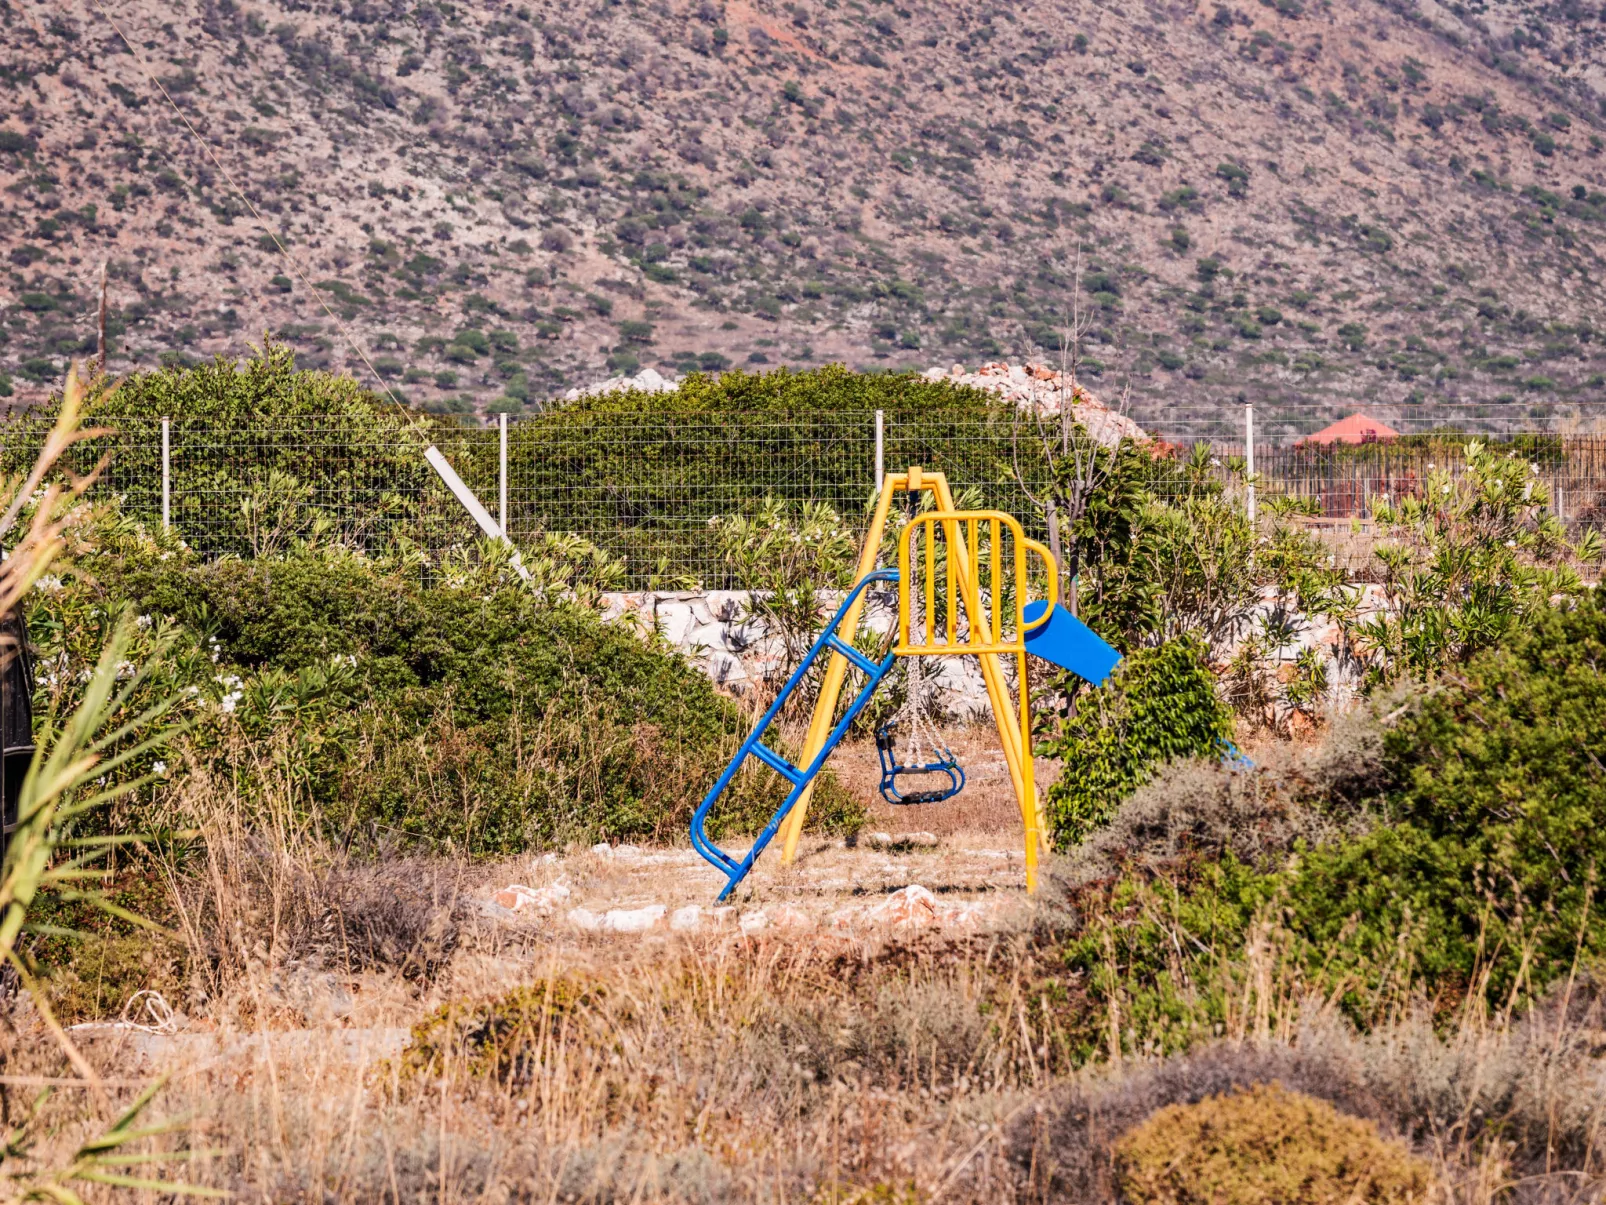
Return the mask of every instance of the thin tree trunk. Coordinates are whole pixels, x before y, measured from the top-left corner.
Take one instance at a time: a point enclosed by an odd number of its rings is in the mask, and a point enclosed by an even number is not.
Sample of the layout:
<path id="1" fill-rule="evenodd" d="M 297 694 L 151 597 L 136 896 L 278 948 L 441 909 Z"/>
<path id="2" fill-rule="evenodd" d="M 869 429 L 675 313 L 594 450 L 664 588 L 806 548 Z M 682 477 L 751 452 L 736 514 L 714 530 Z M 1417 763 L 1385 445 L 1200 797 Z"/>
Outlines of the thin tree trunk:
<path id="1" fill-rule="evenodd" d="M 1054 569 L 1057 579 L 1058 592 L 1063 596 L 1065 583 L 1064 570 L 1065 566 L 1062 549 L 1062 543 L 1057 504 L 1052 496 L 1045 501 L 1045 516 L 1048 532 L 1048 543 L 1050 552 L 1054 560 Z"/>

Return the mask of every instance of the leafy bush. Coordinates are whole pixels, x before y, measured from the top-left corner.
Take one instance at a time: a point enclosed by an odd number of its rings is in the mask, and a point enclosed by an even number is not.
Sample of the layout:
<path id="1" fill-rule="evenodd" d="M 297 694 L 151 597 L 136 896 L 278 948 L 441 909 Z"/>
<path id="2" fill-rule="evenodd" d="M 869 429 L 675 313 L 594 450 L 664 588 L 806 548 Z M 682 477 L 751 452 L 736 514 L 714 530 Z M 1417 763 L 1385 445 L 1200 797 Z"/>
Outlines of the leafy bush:
<path id="1" fill-rule="evenodd" d="M 374 395 L 348 377 L 296 369 L 293 351 L 270 340 L 257 356 L 132 375 L 93 399 L 90 418 L 114 434 L 74 447 L 65 462 L 76 471 L 87 471 L 105 451 L 115 451 L 114 481 L 123 514 L 153 522 L 161 513 L 160 416 L 171 417 L 172 520 L 175 528 L 209 555 L 254 553 L 252 511 L 268 496 L 339 498 L 345 505 L 329 536 L 378 551 L 400 537 L 430 548 L 471 545 L 479 535 L 473 523 L 423 458 L 426 444 L 439 444 L 462 477 L 484 497 L 488 481 L 494 491 L 496 456 L 494 438 L 480 439 L 450 418 L 427 418 Z M 11 429 L 0 451 L 0 471 L 14 471 L 36 450 L 49 409 Z M 307 529 L 329 510 L 301 505 L 296 522 Z M 436 381 L 456 382 L 456 374 L 442 373 Z M 448 413 L 460 407 L 450 402 L 438 408 Z M 338 443 L 342 455 L 331 455 L 330 442 Z"/>
<path id="2" fill-rule="evenodd" d="M 1107 685 L 1090 690 L 1057 734 L 1039 746 L 1039 754 L 1061 760 L 1061 774 L 1047 792 L 1047 805 L 1057 844 L 1063 848 L 1077 843 L 1110 819 L 1120 802 L 1168 760 L 1210 753 L 1232 733 L 1230 714 L 1217 696 L 1215 680 L 1206 663 L 1204 647 L 1195 639 L 1187 636 L 1152 649 L 1138 650 L 1124 658 Z"/>
<path id="3" fill-rule="evenodd" d="M 978 485 L 986 503 L 1031 520 L 1031 508 L 1016 484 L 1011 455 L 1012 415 L 986 392 L 905 375 L 863 374 L 832 366 L 808 371 L 689 373 L 674 393 L 623 391 L 579 399 L 536 415 L 510 433 L 510 456 L 542 462 L 551 478 L 565 483 L 560 510 L 552 499 L 534 498 L 519 504 L 537 508 L 536 522 L 545 529 L 590 531 L 637 573 L 664 564 L 720 574 L 708 586 L 745 585 L 708 554 L 705 524 L 754 514 L 764 501 L 762 490 L 730 467 L 754 455 L 754 446 L 781 444 L 788 450 L 787 475 L 808 482 L 809 496 L 856 520 L 874 486 L 865 444 L 877 408 L 886 412 L 888 470 L 913 463 L 946 473 L 954 486 Z M 1028 442 L 1021 459 L 1024 472 L 1042 474 L 1042 460 Z M 622 426 L 632 438 L 618 438 Z"/>
<path id="4" fill-rule="evenodd" d="M 1260 781 L 1245 786 L 1236 822 L 1212 802 L 1173 836 L 1170 870 L 1158 869 L 1152 853 L 1143 871 L 1081 888 L 1076 901 L 1088 923 L 1065 948 L 1067 966 L 1086 975 L 1092 998 L 1118 1007 L 1122 1048 L 1179 1050 L 1212 1033 L 1242 1033 L 1256 999 L 1262 1030 L 1311 994 L 1332 1001 L 1363 1026 L 1397 1014 L 1402 1001 L 1424 997 L 1440 1015 L 1465 1007 L 1480 1015 L 1538 997 L 1552 983 L 1606 953 L 1606 925 L 1597 901 L 1599 867 L 1606 864 L 1606 742 L 1598 722 L 1606 697 L 1597 666 L 1606 658 L 1606 611 L 1593 595 L 1571 607 L 1550 609 L 1509 634 L 1503 647 L 1485 651 L 1387 715 L 1380 777 L 1368 774 L 1357 784 L 1365 795 L 1376 791 L 1375 821 L 1356 829 L 1336 813 L 1326 836 L 1304 824 L 1312 843 L 1280 865 L 1249 865 L 1236 854 L 1246 845 L 1234 837 L 1216 861 L 1197 860 L 1194 833 L 1281 822 L 1266 809 Z M 1083 1048 L 1098 1047 L 1097 1023 L 1090 1023 Z M 1191 952 L 1177 954 L 1181 932 Z"/>
<path id="5" fill-rule="evenodd" d="M 785 650 L 784 663 L 776 668 L 774 678 L 784 682 L 812 645 L 829 613 L 822 613 L 821 591 L 851 587 L 858 544 L 854 531 L 844 525 L 836 511 L 821 502 L 804 503 L 796 513 L 783 501 L 767 495 L 753 514 L 721 517 L 713 523 L 713 537 L 720 556 L 753 592 L 752 605 L 765 617 L 767 630 L 780 636 Z"/>
<path id="6" fill-rule="evenodd" d="M 1428 473 L 1422 498 L 1407 497 L 1373 511 L 1381 531 L 1390 538 L 1374 552 L 1389 609 L 1367 621 L 1346 621 L 1350 637 L 1376 680 L 1408 673 L 1425 676 L 1498 642 L 1514 626 L 1549 611 L 1553 598 L 1577 599 L 1585 589 L 1568 560 L 1572 552 L 1559 521 L 1547 512 L 1548 495 L 1535 462 L 1518 457 L 1514 448 L 1502 455 L 1478 440 L 1466 445 L 1464 473 L 1451 473 L 1449 466 Z"/>
<path id="7" fill-rule="evenodd" d="M 1186 1105 L 1164 1107 L 1117 1144 L 1117 1170 L 1123 1198 L 1131 1202 L 1164 1202 L 1175 1205 L 1348 1205 L 1364 1202 L 1405 1205 L 1426 1201 L 1431 1181 L 1429 1167 L 1399 1143 L 1383 1140 L 1374 1124 L 1340 1114 L 1327 1102 L 1289 1091 L 1274 1083 Z"/>
<path id="8" fill-rule="evenodd" d="M 105 616 L 128 606 L 148 618 L 146 638 L 176 641 L 162 685 L 183 697 L 194 729 L 162 759 L 232 774 L 249 800 L 270 790 L 270 764 L 293 765 L 298 802 L 343 843 L 368 844 L 381 831 L 410 843 L 477 854 L 505 853 L 577 838 L 666 837 L 681 826 L 747 731 L 743 716 L 682 658 L 618 624 L 605 623 L 578 600 L 609 567 L 580 541 L 552 541 L 525 556 L 535 582 L 523 584 L 489 548 L 475 564 L 449 565 L 427 584 L 410 558 L 371 559 L 337 548 L 292 543 L 281 556 L 204 564 L 169 541 L 154 541 L 132 525 L 107 526 L 93 576 L 68 579 L 42 595 L 34 629 L 41 645 L 41 715 L 70 704 L 80 667 Z M 715 827 L 751 831 L 779 804 L 781 783 L 766 771 L 742 774 Z M 184 798 L 158 790 L 146 799 L 140 827 L 188 826 Z M 821 817 L 847 818 L 841 793 L 827 783 Z"/>
<path id="9" fill-rule="evenodd" d="M 1079 616 L 1121 649 L 1193 632 L 1212 647 L 1230 635 L 1255 601 L 1260 578 L 1250 562 L 1255 535 L 1243 513 L 1241 502 L 1230 494 L 1208 445 L 1198 445 L 1187 459 L 1156 461 L 1145 450 L 1125 441 L 1117 449 L 1095 452 L 1100 482 L 1070 533 L 1074 540 L 1071 559 L 1078 573 Z"/>
<path id="10" fill-rule="evenodd" d="M 1512 628 L 1502 647 L 1480 653 L 1439 683 L 1387 738 L 1387 765 L 1395 786 L 1389 804 L 1397 822 L 1356 842 L 1313 855 L 1301 873 L 1299 895 L 1312 938 L 1337 937 L 1357 915 L 1364 920 L 1353 941 L 1369 936 L 1380 959 L 1395 933 L 1409 933 L 1421 974 L 1433 981 L 1485 986 L 1492 1000 L 1501 1000 L 1518 988 L 1538 988 L 1564 972 L 1576 955 L 1606 952 L 1606 930 L 1595 895 L 1606 852 L 1606 742 L 1598 719 L 1606 710 L 1606 609 L 1593 591 L 1571 607 L 1538 609 Z"/>

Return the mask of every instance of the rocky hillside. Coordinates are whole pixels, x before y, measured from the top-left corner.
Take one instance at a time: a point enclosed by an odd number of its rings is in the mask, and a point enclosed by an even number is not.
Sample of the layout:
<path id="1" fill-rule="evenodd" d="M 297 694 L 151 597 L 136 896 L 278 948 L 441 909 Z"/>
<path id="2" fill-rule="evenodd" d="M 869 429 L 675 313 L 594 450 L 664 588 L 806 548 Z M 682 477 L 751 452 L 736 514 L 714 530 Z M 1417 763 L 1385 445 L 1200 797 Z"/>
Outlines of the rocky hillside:
<path id="1" fill-rule="evenodd" d="M 886 369 L 1035 356 L 1056 361 L 1075 307 L 1086 330 L 1082 376 L 1153 424 L 1224 415 L 1239 397 L 1319 416 L 1358 405 L 1409 423 L 1465 414 L 1514 423 L 1589 413 L 1605 399 L 1606 15 L 1597 3 L 1232 0 L 1224 4 L 879 0 L 220 0 L 53 5 L 21 0 L 3 10 L 0 229 L 7 269 L 0 360 L 20 401 L 38 396 L 71 355 L 94 350 L 100 264 L 108 259 L 112 371 L 240 351 L 269 329 L 307 363 L 367 372 L 340 333 L 343 321 L 397 394 L 432 409 L 524 408 L 588 380 L 649 365 L 670 372 L 832 361 Z M 229 184 L 233 178 L 289 252 L 286 259 Z"/>

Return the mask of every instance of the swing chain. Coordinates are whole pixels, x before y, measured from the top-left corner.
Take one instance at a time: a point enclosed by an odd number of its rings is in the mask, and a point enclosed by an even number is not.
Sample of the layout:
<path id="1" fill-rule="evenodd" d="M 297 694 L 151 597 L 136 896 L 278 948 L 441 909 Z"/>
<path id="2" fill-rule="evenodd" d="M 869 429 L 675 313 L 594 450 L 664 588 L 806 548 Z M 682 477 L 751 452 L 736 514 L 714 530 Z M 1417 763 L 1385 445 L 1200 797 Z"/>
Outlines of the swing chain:
<path id="1" fill-rule="evenodd" d="M 880 793 L 891 803 L 941 803 L 955 794 L 964 786 L 964 773 L 942 739 L 930 715 L 930 694 L 920 655 L 906 656 L 905 698 L 895 715 L 878 733 L 877 744 L 883 772 Z M 947 788 L 906 793 L 898 789 L 897 778 L 902 773 L 946 774 L 950 784 Z M 907 503 L 908 520 L 912 522 L 917 512 L 917 499 L 911 494 Z M 900 759 L 897 746 L 901 735 L 906 755 Z"/>

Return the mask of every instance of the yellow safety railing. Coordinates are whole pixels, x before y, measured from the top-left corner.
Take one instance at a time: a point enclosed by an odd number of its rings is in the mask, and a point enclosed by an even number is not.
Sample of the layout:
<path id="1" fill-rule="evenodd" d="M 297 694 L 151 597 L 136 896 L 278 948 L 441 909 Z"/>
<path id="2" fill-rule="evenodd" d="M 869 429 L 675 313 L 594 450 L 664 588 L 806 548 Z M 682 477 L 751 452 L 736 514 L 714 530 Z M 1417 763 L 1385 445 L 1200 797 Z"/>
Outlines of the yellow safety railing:
<path id="1" fill-rule="evenodd" d="M 1016 518 L 1000 511 L 933 511 L 921 513 L 910 520 L 899 538 L 899 626 L 896 653 L 901 656 L 1024 653 L 1026 633 L 1045 623 L 1057 600 L 1057 575 L 1049 549 L 1026 537 Z M 1024 615 L 1029 553 L 1038 557 L 1043 566 L 1048 606 L 1040 618 L 1028 625 Z M 924 617 L 924 636 L 918 642 L 911 637 L 916 614 Z"/>

